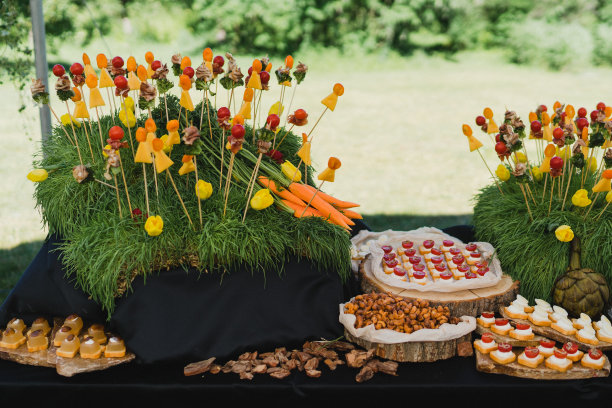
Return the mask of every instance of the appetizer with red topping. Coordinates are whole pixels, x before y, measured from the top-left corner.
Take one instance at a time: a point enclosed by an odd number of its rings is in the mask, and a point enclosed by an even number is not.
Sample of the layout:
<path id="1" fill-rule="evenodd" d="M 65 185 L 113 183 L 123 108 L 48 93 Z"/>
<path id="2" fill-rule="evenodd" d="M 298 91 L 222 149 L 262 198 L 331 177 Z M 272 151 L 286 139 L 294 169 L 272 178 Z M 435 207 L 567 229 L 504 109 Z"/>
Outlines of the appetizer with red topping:
<path id="1" fill-rule="evenodd" d="M 509 331 L 509 336 L 515 339 L 520 340 L 530 340 L 534 338 L 534 334 L 530 325 L 529 324 L 517 323 L 515 328 Z"/>
<path id="2" fill-rule="evenodd" d="M 605 358 L 603 358 L 603 354 L 600 350 L 596 349 L 590 349 L 583 357 L 581 361 L 581 365 L 588 368 L 597 369 L 602 369 L 605 362 Z"/>
<path id="3" fill-rule="evenodd" d="M 508 319 L 498 318 L 497 318 L 494 325 L 490 326 L 491 331 L 492 331 L 497 334 L 502 335 L 507 335 L 512 328 L 512 327 L 509 323 Z"/>
<path id="4" fill-rule="evenodd" d="M 490 333 L 483 333 L 480 340 L 474 340 L 474 347 L 480 352 L 484 354 L 488 354 L 492 351 L 497 350 L 498 346 L 494 339 L 493 335 Z"/>
<path id="5" fill-rule="evenodd" d="M 552 355 L 545 360 L 545 364 L 548 368 L 556 370 L 560 372 L 565 372 L 571 368 L 573 364 L 571 360 L 567 358 L 567 352 L 562 349 L 555 349 Z"/>
<path id="6" fill-rule="evenodd" d="M 545 356 L 541 354 L 540 350 L 536 347 L 526 347 L 522 353 L 518 357 L 518 363 L 525 366 L 532 368 L 537 368 L 544 360 Z"/>
<path id="7" fill-rule="evenodd" d="M 477 318 L 477 324 L 487 328 L 495 324 L 495 321 L 494 312 L 488 311 L 483 311 L 480 317 Z"/>
<path id="8" fill-rule="evenodd" d="M 516 355 L 512 351 L 512 346 L 507 343 L 499 343 L 497 349 L 489 353 L 490 358 L 495 362 L 499 364 L 508 364 L 512 362 L 516 359 Z"/>

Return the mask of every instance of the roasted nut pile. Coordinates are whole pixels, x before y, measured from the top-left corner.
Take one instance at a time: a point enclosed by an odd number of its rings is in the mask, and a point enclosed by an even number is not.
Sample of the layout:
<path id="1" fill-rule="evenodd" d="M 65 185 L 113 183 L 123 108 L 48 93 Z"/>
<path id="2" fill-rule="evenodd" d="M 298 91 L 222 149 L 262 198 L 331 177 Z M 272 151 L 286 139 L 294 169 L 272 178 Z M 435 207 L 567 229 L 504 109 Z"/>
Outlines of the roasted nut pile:
<path id="1" fill-rule="evenodd" d="M 428 301 L 418 299 L 413 302 L 409 302 L 404 298 L 386 293 L 370 293 L 356 296 L 354 300 L 345 305 L 345 313 L 356 315 L 355 328 L 362 328 L 372 324 L 378 329 L 389 329 L 404 333 L 410 333 L 424 328 L 435 329 L 446 323 L 457 324 L 459 319 L 451 316 L 448 307 L 430 307 Z"/>

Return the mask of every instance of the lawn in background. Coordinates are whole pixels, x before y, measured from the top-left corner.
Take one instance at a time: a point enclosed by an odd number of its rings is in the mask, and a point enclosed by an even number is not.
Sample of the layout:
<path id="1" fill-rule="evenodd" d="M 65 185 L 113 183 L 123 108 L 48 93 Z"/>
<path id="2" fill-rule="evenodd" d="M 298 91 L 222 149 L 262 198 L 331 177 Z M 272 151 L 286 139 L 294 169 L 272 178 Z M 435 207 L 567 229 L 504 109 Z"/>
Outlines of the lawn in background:
<path id="1" fill-rule="evenodd" d="M 335 111 L 326 113 L 316 129 L 312 152 L 315 168 L 324 169 L 329 156 L 336 156 L 343 161 L 334 183 L 326 183 L 324 190 L 342 199 L 361 203 L 360 209 L 374 230 L 395 229 L 404 230 L 426 225 L 441 227 L 470 221 L 474 193 L 490 182 L 490 176 L 477 154 L 468 152 L 466 139 L 461 132 L 461 125 L 468 122 L 485 145 L 484 155 L 493 171 L 499 162 L 490 141 L 473 123 L 486 105 L 492 108 L 499 124 L 506 107 L 515 110 L 527 121 L 527 114 L 542 102 L 551 107 L 555 100 L 592 109 L 596 103 L 612 94 L 611 69 L 596 68 L 567 72 L 551 72 L 539 68 L 509 65 L 498 55 L 490 53 L 464 53 L 451 60 L 420 55 L 406 59 L 393 56 L 345 57 L 328 51 L 293 56 L 311 67 L 304 83 L 298 87 L 292 109 L 305 108 L 309 114 L 310 124 L 314 123 L 323 109 L 320 100 L 330 92 L 334 82 L 341 82 L 346 89 Z M 9 289 L 34 255 L 46 233 L 32 197 L 34 186 L 25 177 L 32 167 L 32 156 L 39 148 L 38 110 L 30 100 L 29 89 L 21 94 L 9 85 L 0 86 L 0 132 L 3 148 L 0 159 L 0 291 Z M 150 47 L 158 57 L 167 62 L 175 50 L 167 45 L 158 47 L 133 46 L 115 46 L 114 53 L 126 56 L 132 54 L 142 60 L 145 51 Z M 80 59 L 82 50 L 63 46 L 61 55 L 50 57 L 50 62 L 58 61 L 69 64 Z M 272 91 L 264 93 L 263 106 L 267 108 L 278 99 L 278 86 L 273 86 Z M 85 49 L 92 58 L 104 49 L 99 43 Z M 253 57 L 239 57 L 239 62 L 245 72 Z M 200 64 L 201 54 L 191 52 L 194 66 Z M 65 106 L 55 103 L 54 108 L 61 114 L 65 113 Z M 225 103 L 226 95 L 220 91 L 218 105 Z M 26 102 L 26 111 L 17 112 L 22 100 Z M 275 68 L 281 63 L 281 59 L 271 59 Z M 192 91 L 194 102 L 199 102 L 199 97 Z"/>

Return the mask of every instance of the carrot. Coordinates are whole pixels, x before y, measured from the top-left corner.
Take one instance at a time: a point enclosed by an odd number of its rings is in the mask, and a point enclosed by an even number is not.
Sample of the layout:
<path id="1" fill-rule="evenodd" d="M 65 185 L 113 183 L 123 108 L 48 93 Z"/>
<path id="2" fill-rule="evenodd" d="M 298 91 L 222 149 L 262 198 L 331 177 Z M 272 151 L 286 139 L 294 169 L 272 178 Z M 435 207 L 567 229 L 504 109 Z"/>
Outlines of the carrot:
<path id="1" fill-rule="evenodd" d="M 271 180 L 264 176 L 259 176 L 258 179 L 259 183 L 263 186 L 270 189 L 272 192 L 280 197 L 297 205 L 304 207 L 306 206 L 306 202 L 302 201 L 301 199 L 297 197 L 288 190 L 281 187 L 282 191 L 273 180 Z"/>
<path id="2" fill-rule="evenodd" d="M 286 200 L 281 200 L 283 203 L 289 207 L 294 210 L 294 215 L 297 219 L 302 217 L 302 213 L 304 213 L 304 217 L 307 216 L 311 216 L 322 217 L 321 213 L 315 209 L 311 207 L 310 207 L 304 212 L 305 207 L 306 208 L 305 204 L 303 205 L 297 205 L 294 203 L 290 201 Z"/>
<path id="3" fill-rule="evenodd" d="M 340 211 L 347 217 L 351 219 L 363 219 L 363 217 L 358 213 L 354 211 L 347 209 L 341 209 Z"/>
<path id="4" fill-rule="evenodd" d="M 328 217 L 336 224 L 350 229 L 348 225 L 355 225 L 354 222 L 342 214 L 329 203 L 317 195 L 313 197 L 314 192 L 307 188 L 306 185 L 297 183 L 291 183 L 289 186 L 289 190 L 299 198 L 307 202 L 311 201 L 311 205 L 321 213 L 323 217 Z"/>
<path id="5" fill-rule="evenodd" d="M 358 207 L 361 205 L 354 203 L 340 200 L 334 197 L 320 191 L 316 196 L 321 196 L 321 198 L 338 208 L 343 208 L 341 209 L 348 208 Z M 307 188 L 312 191 L 311 196 L 317 190 L 309 185 L 303 185 Z"/>

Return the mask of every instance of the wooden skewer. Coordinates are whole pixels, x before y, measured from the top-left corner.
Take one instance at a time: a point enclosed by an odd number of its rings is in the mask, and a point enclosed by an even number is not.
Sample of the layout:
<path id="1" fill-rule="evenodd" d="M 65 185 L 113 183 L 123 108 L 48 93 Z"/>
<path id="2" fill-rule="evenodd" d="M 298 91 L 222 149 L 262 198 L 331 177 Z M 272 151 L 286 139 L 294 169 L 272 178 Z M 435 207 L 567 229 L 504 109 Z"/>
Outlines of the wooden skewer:
<path id="1" fill-rule="evenodd" d="M 100 180 L 94 178 L 95 181 L 101 184 L 114 189 L 118 189 L 116 187 L 110 184 L 104 182 Z"/>
<path id="2" fill-rule="evenodd" d="M 98 126 L 100 139 L 101 145 L 102 150 L 104 150 L 104 144 L 101 127 L 100 118 L 99 116 L 98 107 L 95 107 L 97 117 L 98 121 Z"/>
<path id="3" fill-rule="evenodd" d="M 608 207 L 612 201 L 608 201 L 606 205 L 599 214 L 595 220 L 597 222 L 601 217 Z"/>
<path id="4" fill-rule="evenodd" d="M 549 175 L 549 173 L 546 173 L 545 182 L 543 189 L 542 200 L 541 199 L 542 203 L 545 197 L 545 194 L 546 190 L 547 182 Z"/>
<path id="5" fill-rule="evenodd" d="M 562 204 L 561 211 L 563 211 L 567 196 L 571 182 L 571 181 L 573 174 L 573 166 L 574 165 L 570 164 L 568 181 L 567 184 L 563 200 Z"/>
<path id="6" fill-rule="evenodd" d="M 233 168 L 235 155 L 233 152 L 232 154 L 228 168 L 228 174 L 226 179 L 225 190 L 225 195 L 223 215 L 224 217 L 226 214 L 227 202 L 228 202 L 230 186 L 231 182 L 231 175 Z"/>
<path id="7" fill-rule="evenodd" d="M 534 221 L 533 216 L 531 212 L 527 196 L 525 192 L 525 188 L 523 187 L 522 183 L 519 183 L 519 185 L 523 194 L 526 204 L 529 215 L 532 222 Z"/>
<path id="8" fill-rule="evenodd" d="M 169 169 L 165 169 L 168 175 L 174 189 L 178 197 L 184 211 L 187 216 L 190 223 L 193 228 L 195 229 L 195 228 L 188 212 L 180 194 L 177 188 Z"/>
<path id="9" fill-rule="evenodd" d="M 307 138 L 311 135 L 313 131 L 316 127 L 323 116 L 327 111 L 330 108 L 326 107 L 315 123 L 313 127 L 311 129 L 307 136 Z"/>
<path id="10" fill-rule="evenodd" d="M 248 195 L 246 204 L 242 220 L 243 224 L 244 223 L 249 206 L 257 175 L 260 165 L 262 157 L 262 153 L 260 153 L 250 180 L 249 179 L 249 184 L 247 187 Z"/>
<path id="11" fill-rule="evenodd" d="M 202 215 L 201 203 L 199 197 L 197 197 L 198 208 L 200 225 L 202 228 L 203 224 Z M 198 172 L 197 161 L 195 155 L 192 160 L 193 160 L 195 169 L 196 187 L 197 187 L 199 181 Z M 188 177 L 187 176 L 187 181 L 188 181 Z"/>
<path id="12" fill-rule="evenodd" d="M 95 164 L 95 159 L 93 153 L 93 152 L 88 134 L 87 127 L 87 125 L 83 119 L 81 119 L 81 122 L 86 134 L 86 136 L 88 143 L 89 148 L 93 163 Z"/>
<path id="13" fill-rule="evenodd" d="M 126 195 L 127 196 L 128 204 L 130 212 L 130 217 L 134 218 L 133 217 L 131 202 L 129 194 L 128 188 L 124 171 L 120 154 L 117 152 L 119 159 L 121 171 L 123 181 Z"/>
<path id="14" fill-rule="evenodd" d="M 121 100 L 125 111 L 126 126 L 128 129 L 130 148 L 131 146 L 132 156 L 136 155 L 135 154 L 135 153 L 132 140 L 131 131 L 128 112 L 125 102 L 125 100 L 123 96 L 121 96 Z"/>
<path id="15" fill-rule="evenodd" d="M 71 137 L 69 135 L 67 131 L 63 125 L 60 119 L 50 105 L 48 105 L 50 110 L 58 122 L 60 126 L 64 132 L 67 138 L 72 145 L 75 146 L 75 144 Z"/>
<path id="16" fill-rule="evenodd" d="M 83 162 L 80 150 L 78 143 L 78 139 L 75 131 L 71 113 L 68 105 L 67 100 L 65 101 L 68 115 L 68 119 L 70 122 L 74 139 L 78 154 L 79 158 L 80 164 L 83 165 Z"/>
<path id="17" fill-rule="evenodd" d="M 115 123 L 115 117 L 114 113 L 116 109 L 113 107 L 114 101 L 110 94 L 109 88 L 107 86 L 106 91 L 107 89 L 107 94 L 109 101 L 109 112 L 113 122 L 114 125 Z M 126 115 L 127 117 L 127 112 Z"/>
<path id="18" fill-rule="evenodd" d="M 556 178 L 554 177 L 551 179 L 553 180 L 551 188 L 551 191 L 549 203 L 548 215 L 550 214 L 552 202 L 552 198 L 554 194 L 554 190 L 555 182 Z"/>
<path id="19" fill-rule="evenodd" d="M 118 209 L 120 217 L 121 219 L 122 217 L 122 213 L 119 195 L 119 191 L 118 187 L 117 178 L 115 174 L 113 174 L 115 185 L 116 196 L 118 204 Z"/>
<path id="20" fill-rule="evenodd" d="M 273 144 L 273 149 L 277 149 L 281 147 L 280 146 L 285 139 L 289 132 L 291 132 L 291 131 L 295 125 L 293 123 L 292 126 L 287 130 L 285 132 L 279 143 L 278 147 L 275 147 L 276 133 L 275 136 Z"/>
<path id="21" fill-rule="evenodd" d="M 597 193 L 592 201 L 592 202 L 583 219 L 583 220 L 587 220 L 586 219 L 589 213 L 593 207 L 599 196 L 600 192 L 597 192 Z"/>
<path id="22" fill-rule="evenodd" d="M 317 194 L 320 190 L 325 180 L 323 180 L 319 185 L 311 198 L 304 209 L 300 217 L 303 217 L 307 209 L 310 205 L 314 199 Z"/>
<path id="23" fill-rule="evenodd" d="M 169 119 L 168 114 L 167 100 L 166 95 L 168 93 L 164 93 L 164 101 L 166 117 L 166 119 L 167 123 Z"/>
<path id="24" fill-rule="evenodd" d="M 482 160 L 489 172 L 496 184 L 501 194 L 504 195 L 504 194 L 499 183 L 497 179 L 492 172 L 485 160 L 482 154 L 479 149 L 476 149 Z"/>
<path id="25" fill-rule="evenodd" d="M 148 194 L 148 185 L 147 180 L 145 163 L 142 163 L 143 172 L 144 180 L 144 186 L 146 203 L 147 217 L 149 213 L 150 215 L 149 197 Z"/>
<path id="26" fill-rule="evenodd" d="M 224 157 L 225 143 L 225 130 L 223 127 L 223 131 L 221 141 L 221 155 L 220 174 L 220 185 L 219 189 L 221 189 L 222 185 L 223 177 Z"/>

